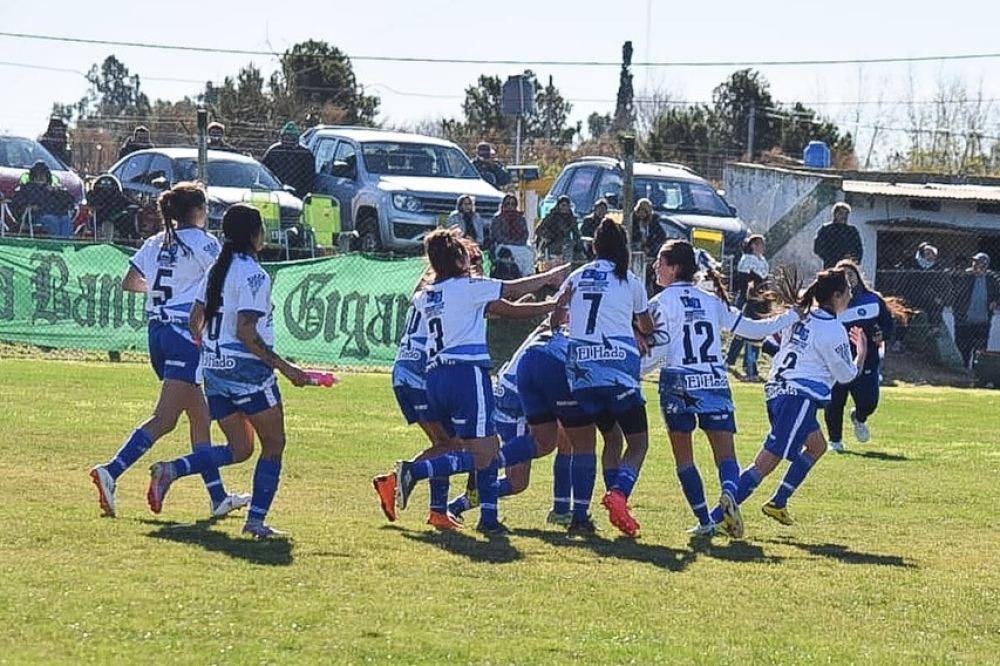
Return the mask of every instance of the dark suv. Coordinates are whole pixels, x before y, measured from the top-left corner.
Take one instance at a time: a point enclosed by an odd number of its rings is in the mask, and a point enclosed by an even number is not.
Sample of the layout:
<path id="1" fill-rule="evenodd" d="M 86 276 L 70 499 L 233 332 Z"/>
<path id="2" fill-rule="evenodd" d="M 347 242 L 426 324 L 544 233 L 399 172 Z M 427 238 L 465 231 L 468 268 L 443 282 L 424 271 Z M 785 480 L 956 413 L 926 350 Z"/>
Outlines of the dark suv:
<path id="1" fill-rule="evenodd" d="M 633 203 L 640 198 L 648 198 L 659 217 L 667 239 L 681 237 L 712 250 L 718 258 L 739 253 L 749 228 L 710 183 L 685 166 L 671 163 L 637 163 L 633 167 Z M 555 204 L 558 197 L 565 194 L 569 197 L 578 216 L 588 215 L 592 210 L 595 201 L 603 197 L 609 201 L 609 208 L 617 211 L 619 221 L 623 179 L 623 164 L 611 157 L 585 157 L 566 165 L 541 203 L 539 213 L 542 218 Z"/>

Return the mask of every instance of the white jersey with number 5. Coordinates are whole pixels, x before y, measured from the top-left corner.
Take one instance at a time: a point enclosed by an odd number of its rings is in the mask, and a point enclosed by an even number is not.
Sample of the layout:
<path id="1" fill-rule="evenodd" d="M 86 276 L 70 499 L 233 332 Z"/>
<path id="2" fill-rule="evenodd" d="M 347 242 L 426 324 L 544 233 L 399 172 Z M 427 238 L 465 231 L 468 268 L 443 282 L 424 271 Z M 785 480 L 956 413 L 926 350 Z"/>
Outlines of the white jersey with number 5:
<path id="1" fill-rule="evenodd" d="M 857 369 L 853 362 L 847 332 L 836 316 L 822 309 L 814 309 L 803 319 L 782 332 L 780 349 L 773 359 L 772 366 L 765 388 L 765 394 L 768 399 L 781 394 L 804 394 L 822 403 L 829 401 L 832 387 L 835 383 L 847 384 L 857 377 Z"/>
<path id="2" fill-rule="evenodd" d="M 206 374 L 206 394 L 221 393 L 232 395 L 248 394 L 262 390 L 275 382 L 273 369 L 248 349 L 237 337 L 238 314 L 242 312 L 252 312 L 260 314 L 256 326 L 257 333 L 266 346 L 272 347 L 274 342 L 270 277 L 252 256 L 235 254 L 222 286 L 222 301 L 218 312 L 207 322 L 203 338 L 202 366 Z M 199 302 L 204 303 L 207 284 L 207 275 L 198 297 Z"/>
<path id="3" fill-rule="evenodd" d="M 441 365 L 464 364 L 490 368 L 491 362 L 486 340 L 485 308 L 491 302 L 502 298 L 503 282 L 488 278 L 472 278 L 462 276 L 427 285 L 413 297 L 413 306 L 426 323 L 427 331 L 427 370 Z"/>
<path id="4" fill-rule="evenodd" d="M 187 251 L 176 241 L 163 248 L 164 232 L 160 233 L 146 240 L 130 262 L 147 282 L 147 297 L 145 307 L 148 319 L 174 324 L 174 328 L 190 339 L 187 324 L 190 311 L 197 295 L 200 284 L 215 261 L 221 248 L 218 240 L 200 228 L 191 227 L 175 230 L 175 236 L 187 246 Z"/>
<path id="5" fill-rule="evenodd" d="M 562 289 L 572 289 L 573 293 L 569 306 L 569 361 L 567 365 L 567 374 L 572 390 L 594 387 L 617 386 L 637 387 L 639 378 L 639 358 L 632 325 L 634 315 L 645 313 L 649 307 L 644 285 L 629 270 L 624 281 L 614 274 L 614 263 L 600 258 L 583 266 L 572 273 L 567 279 Z"/>

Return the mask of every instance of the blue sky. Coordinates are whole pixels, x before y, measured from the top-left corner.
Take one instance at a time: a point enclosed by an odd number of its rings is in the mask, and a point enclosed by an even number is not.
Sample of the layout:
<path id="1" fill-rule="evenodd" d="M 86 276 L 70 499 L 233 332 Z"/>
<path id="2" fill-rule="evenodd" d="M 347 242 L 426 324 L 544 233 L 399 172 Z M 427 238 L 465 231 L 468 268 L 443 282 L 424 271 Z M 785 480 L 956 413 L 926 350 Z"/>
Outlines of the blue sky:
<path id="1" fill-rule="evenodd" d="M 327 41 L 352 56 L 358 81 L 382 99 L 380 121 L 397 125 L 460 115 L 463 90 L 483 73 L 505 77 L 521 70 L 517 65 L 408 63 L 365 60 L 366 56 L 421 57 L 442 59 L 619 62 L 622 42 L 633 40 L 635 62 L 661 63 L 848 60 L 990 53 L 999 50 L 995 37 L 999 10 L 991 3 L 957 0 L 944 4 L 847 0 L 825 6 L 782 0 L 760 3 L 720 0 L 710 3 L 681 3 L 664 0 L 553 0 L 546 2 L 511 0 L 496 4 L 451 0 L 316 3 L 303 0 L 220 2 L 182 0 L 160 6 L 115 0 L 97 3 L 48 0 L 35 11 L 5 12 L 0 32 L 232 49 L 279 51 L 309 38 Z M 140 77 L 150 98 L 176 99 L 199 92 L 205 80 L 220 80 L 253 60 L 266 74 L 277 68 L 274 57 L 214 54 L 43 41 L 0 36 L 0 76 L 6 82 L 0 129 L 33 136 L 43 132 L 52 101 L 75 102 L 88 88 L 82 73 L 112 52 Z M 925 109 L 943 83 L 958 82 L 972 94 L 1000 99 L 1000 79 L 991 76 L 1000 58 L 907 63 L 822 66 L 756 65 L 770 83 L 773 97 L 781 102 L 804 101 L 846 129 L 858 131 L 859 152 L 865 152 L 872 126 L 905 128 L 909 99 Z M 582 120 L 593 111 L 612 112 L 618 80 L 617 66 L 531 66 L 541 77 L 549 76 L 574 107 L 573 118 Z M 636 95 L 641 100 L 654 91 L 680 101 L 709 101 L 712 89 L 737 68 L 736 64 L 713 67 L 666 66 L 634 67 Z"/>

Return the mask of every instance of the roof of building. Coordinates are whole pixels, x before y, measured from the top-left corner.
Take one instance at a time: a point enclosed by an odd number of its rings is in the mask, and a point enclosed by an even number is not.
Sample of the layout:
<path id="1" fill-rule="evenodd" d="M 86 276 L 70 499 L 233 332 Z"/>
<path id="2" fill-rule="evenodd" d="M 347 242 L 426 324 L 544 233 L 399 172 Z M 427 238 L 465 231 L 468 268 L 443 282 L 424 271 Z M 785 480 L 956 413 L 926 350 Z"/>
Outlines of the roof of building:
<path id="1" fill-rule="evenodd" d="M 844 193 L 906 198 L 959 200 L 983 202 L 1000 202 L 1000 186 L 932 183 L 903 183 L 845 179 L 842 183 Z"/>

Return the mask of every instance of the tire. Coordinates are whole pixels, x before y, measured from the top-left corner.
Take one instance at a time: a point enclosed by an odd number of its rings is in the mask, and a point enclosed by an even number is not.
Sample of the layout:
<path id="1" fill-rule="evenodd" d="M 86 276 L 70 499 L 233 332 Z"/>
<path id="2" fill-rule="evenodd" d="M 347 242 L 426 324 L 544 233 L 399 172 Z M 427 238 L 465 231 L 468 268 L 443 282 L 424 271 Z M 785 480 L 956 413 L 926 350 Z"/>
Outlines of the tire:
<path id="1" fill-rule="evenodd" d="M 357 243 L 358 250 L 364 253 L 378 253 L 383 251 L 383 246 L 379 231 L 377 218 L 370 215 L 365 215 L 359 222 L 357 226 L 359 233 L 359 237 Z"/>

